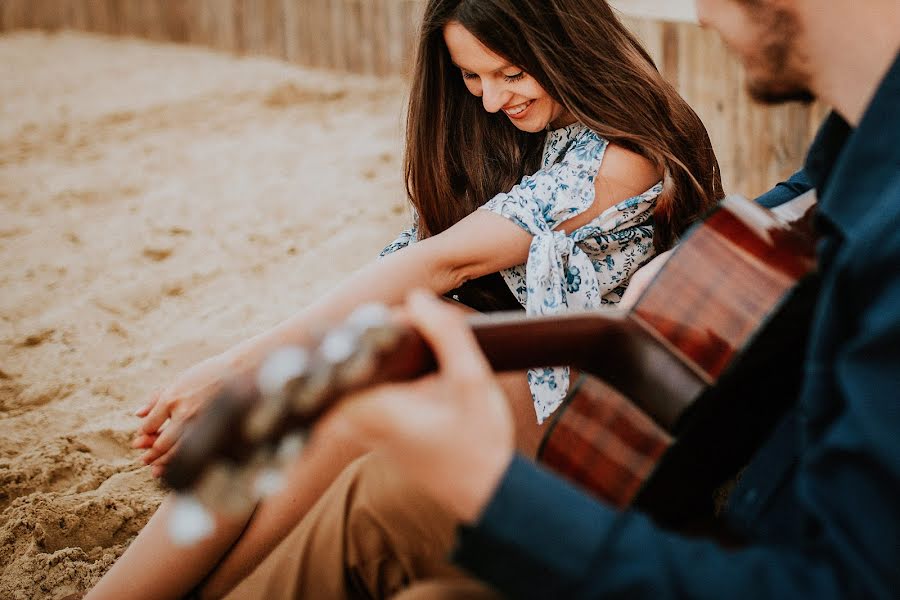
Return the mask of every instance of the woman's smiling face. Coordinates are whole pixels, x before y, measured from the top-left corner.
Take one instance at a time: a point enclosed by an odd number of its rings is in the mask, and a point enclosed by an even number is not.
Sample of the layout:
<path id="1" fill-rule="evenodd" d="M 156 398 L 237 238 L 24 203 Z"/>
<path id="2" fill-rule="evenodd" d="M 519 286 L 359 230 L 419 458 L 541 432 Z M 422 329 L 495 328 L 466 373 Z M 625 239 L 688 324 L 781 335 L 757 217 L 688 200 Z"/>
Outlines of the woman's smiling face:
<path id="1" fill-rule="evenodd" d="M 444 39 L 453 62 L 459 69 L 469 92 L 482 99 L 485 110 L 492 113 L 502 111 L 519 130 L 530 132 L 538 132 L 548 127 L 557 128 L 574 122 L 574 118 L 557 102 L 529 75 L 486 47 L 460 23 L 452 21 L 444 27 Z"/>

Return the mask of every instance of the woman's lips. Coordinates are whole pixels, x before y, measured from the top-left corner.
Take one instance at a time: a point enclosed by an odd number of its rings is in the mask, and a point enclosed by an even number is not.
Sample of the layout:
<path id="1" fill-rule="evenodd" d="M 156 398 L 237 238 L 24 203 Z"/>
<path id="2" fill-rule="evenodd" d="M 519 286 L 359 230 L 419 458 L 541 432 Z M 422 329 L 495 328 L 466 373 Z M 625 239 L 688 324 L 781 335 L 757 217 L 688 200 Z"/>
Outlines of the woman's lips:
<path id="1" fill-rule="evenodd" d="M 523 119 L 529 112 L 530 108 L 534 102 L 534 100 L 530 100 L 512 107 L 503 109 L 504 113 L 511 119 Z"/>

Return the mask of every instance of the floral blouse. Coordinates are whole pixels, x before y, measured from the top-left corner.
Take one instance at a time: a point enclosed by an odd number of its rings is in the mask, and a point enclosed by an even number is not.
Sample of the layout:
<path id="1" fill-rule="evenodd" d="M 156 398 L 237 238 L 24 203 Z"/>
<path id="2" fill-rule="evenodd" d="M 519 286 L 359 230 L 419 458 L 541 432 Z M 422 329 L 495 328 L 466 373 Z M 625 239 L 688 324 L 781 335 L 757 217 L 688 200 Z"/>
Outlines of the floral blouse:
<path id="1" fill-rule="evenodd" d="M 594 181 L 609 143 L 580 122 L 568 126 L 548 132 L 540 170 L 523 178 L 520 184 L 508 192 L 499 194 L 480 208 L 505 217 L 533 235 L 526 264 L 501 271 L 504 280 L 529 315 L 551 315 L 571 311 L 584 311 L 619 302 L 631 274 L 654 255 L 652 220 L 652 212 L 663 185 L 661 181 L 642 194 L 619 202 L 588 223 L 566 234 L 554 228 L 585 211 L 593 204 L 595 193 Z M 570 387 L 568 367 L 530 369 L 528 380 L 534 402 L 538 423 L 543 422 L 561 403 Z M 415 242 L 418 232 L 415 224 L 381 252 L 383 256 Z"/>

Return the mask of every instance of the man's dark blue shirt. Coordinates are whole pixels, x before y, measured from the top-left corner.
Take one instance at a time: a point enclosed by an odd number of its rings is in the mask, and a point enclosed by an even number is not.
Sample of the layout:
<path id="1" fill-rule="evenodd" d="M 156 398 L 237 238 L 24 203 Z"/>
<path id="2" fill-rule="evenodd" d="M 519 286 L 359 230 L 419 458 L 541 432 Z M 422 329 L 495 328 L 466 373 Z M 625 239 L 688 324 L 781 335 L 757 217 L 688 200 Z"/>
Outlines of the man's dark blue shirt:
<path id="1" fill-rule="evenodd" d="M 657 529 L 647 517 L 636 512 L 619 513 L 597 502 L 521 457 L 515 457 L 477 525 L 461 529 L 455 558 L 458 563 L 511 598 L 900 598 L 900 59 L 899 55 L 855 131 L 836 114 L 828 118 L 811 150 L 798 186 L 811 182 L 818 191 L 819 268 L 822 280 L 804 367 L 802 392 L 797 404 L 755 456 L 731 495 L 726 517 L 751 538 L 748 546 L 728 551 L 708 541 L 689 539 Z M 770 199 L 773 205 L 796 189 L 780 189 Z"/>

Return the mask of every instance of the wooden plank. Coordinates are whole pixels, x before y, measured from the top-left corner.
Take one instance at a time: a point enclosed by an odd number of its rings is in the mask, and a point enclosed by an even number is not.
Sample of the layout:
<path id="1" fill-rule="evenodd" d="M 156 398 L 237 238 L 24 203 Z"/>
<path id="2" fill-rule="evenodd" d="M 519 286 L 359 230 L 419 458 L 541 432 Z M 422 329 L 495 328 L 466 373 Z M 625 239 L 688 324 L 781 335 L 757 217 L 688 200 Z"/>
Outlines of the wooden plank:
<path id="1" fill-rule="evenodd" d="M 405 57 L 404 50 L 404 33 L 402 9 L 402 3 L 396 0 L 383 0 L 385 13 L 385 27 L 386 31 L 385 48 L 386 72 L 394 74 L 402 72 Z"/>
<path id="2" fill-rule="evenodd" d="M 268 32 L 270 55 L 283 60 L 287 60 L 285 17 L 281 1 L 279 0 L 266 0 L 267 6 L 267 14 Z"/>
<path id="3" fill-rule="evenodd" d="M 356 73 L 364 73 L 364 57 L 367 41 L 362 26 L 362 9 L 360 0 L 345 0 L 341 26 L 343 30 L 340 38 L 342 42 L 346 58 L 346 70 Z M 367 2 L 370 0 L 362 0 Z"/>
<path id="4" fill-rule="evenodd" d="M 371 0 L 371 5 L 369 14 L 369 18 L 371 22 L 368 26 L 372 33 L 373 46 L 371 51 L 372 57 L 372 72 L 377 75 L 383 76 L 389 74 L 390 70 L 389 54 L 390 32 L 385 0 Z"/>
<path id="5" fill-rule="evenodd" d="M 310 40 L 312 47 L 312 65 L 321 69 L 327 69 L 334 68 L 335 61 L 333 55 L 331 42 L 336 35 L 334 26 L 331 19 L 331 8 L 332 0 L 309 0 L 313 7 L 310 24 Z"/>
<path id="6" fill-rule="evenodd" d="M 163 38 L 177 42 L 188 42 L 190 35 L 190 30 L 192 26 L 191 16 L 191 5 L 194 3 L 190 0 L 162 0 L 163 7 L 162 8 L 164 21 L 161 29 Z"/>
<path id="7" fill-rule="evenodd" d="M 284 26 L 280 0 L 239 0 L 236 4 L 238 8 L 235 28 L 240 40 L 239 49 L 243 52 L 259 55 L 264 55 L 285 58 L 284 47 Z"/>
<path id="8" fill-rule="evenodd" d="M 401 36 L 403 40 L 403 60 L 400 66 L 400 73 L 407 75 L 412 72 L 416 42 L 418 38 L 418 33 L 424 10 L 424 3 L 417 0 L 398 0 L 401 5 L 401 15 L 403 27 Z"/>
<path id="9" fill-rule="evenodd" d="M 209 34 L 210 44 L 213 48 L 235 52 L 239 51 L 239 41 L 236 32 L 236 24 L 237 20 L 235 16 L 236 9 L 235 0 L 202 0 L 204 12 Z"/>
<path id="10" fill-rule="evenodd" d="M 300 8 L 302 3 L 292 0 L 281 0 L 281 11 L 284 23 L 284 54 L 287 61 L 302 64 L 308 64 L 306 61 L 308 57 L 305 51 L 305 37 L 303 33 L 303 29 L 304 25 L 302 21 L 304 11 L 309 8 Z M 304 1 L 302 4 L 307 5 Z"/>
<path id="11" fill-rule="evenodd" d="M 377 0 L 362 0 L 358 3 L 359 11 L 360 57 L 361 73 L 371 75 L 376 73 L 376 65 L 381 37 L 382 23 L 377 20 L 375 8 Z"/>
<path id="12" fill-rule="evenodd" d="M 331 52 L 326 67 L 346 71 L 349 65 L 346 55 L 343 33 L 344 31 L 344 14 L 346 10 L 346 4 L 347 0 L 332 0 L 330 3 L 330 18 L 328 31 L 329 45 Z"/>

